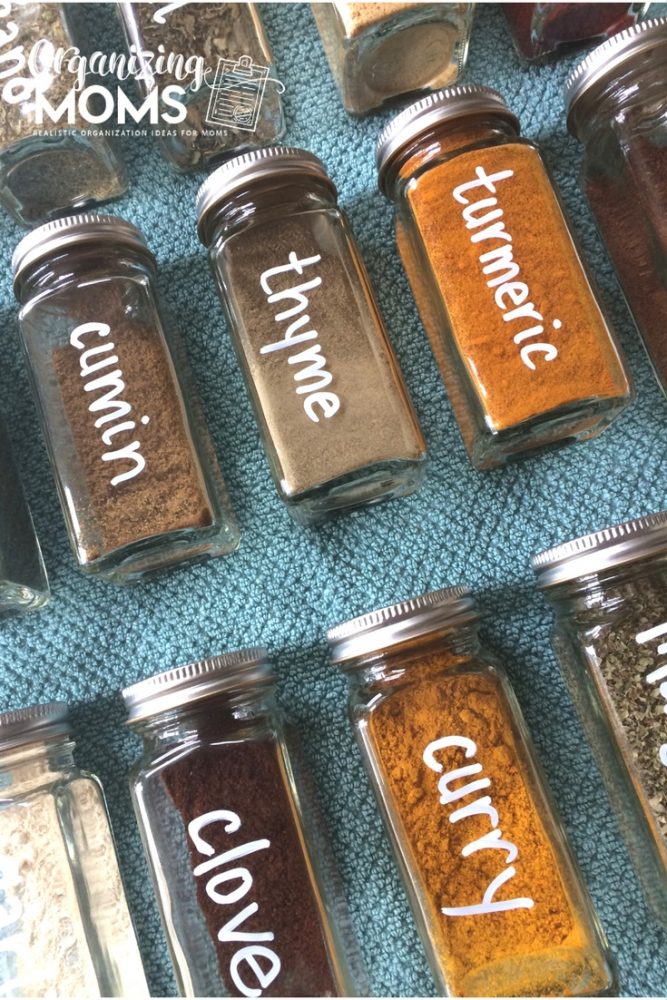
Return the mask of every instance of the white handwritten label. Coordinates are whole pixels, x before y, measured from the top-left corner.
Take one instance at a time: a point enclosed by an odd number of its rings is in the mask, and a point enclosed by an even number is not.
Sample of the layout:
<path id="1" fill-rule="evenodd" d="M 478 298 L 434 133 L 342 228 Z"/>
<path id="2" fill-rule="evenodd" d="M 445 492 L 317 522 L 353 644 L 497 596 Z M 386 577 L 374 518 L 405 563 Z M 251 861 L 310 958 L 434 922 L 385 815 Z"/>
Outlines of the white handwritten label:
<path id="1" fill-rule="evenodd" d="M 495 289 L 494 298 L 495 305 L 502 313 L 503 322 L 513 324 L 519 322 L 523 328 L 513 335 L 513 342 L 520 347 L 519 354 L 522 363 L 532 371 L 537 370 L 537 362 L 552 362 L 558 355 L 558 350 L 545 335 L 545 318 L 529 299 L 530 289 L 524 281 L 516 280 L 522 271 L 514 258 L 512 244 L 513 238 L 504 223 L 504 213 L 496 197 L 498 184 L 515 176 L 513 170 L 504 170 L 488 174 L 482 166 L 476 166 L 474 179 L 459 185 L 452 192 L 454 200 L 465 207 L 461 213 L 467 229 L 473 231 L 469 241 L 476 247 L 481 244 L 484 250 L 479 257 L 483 275 L 490 276 L 485 282 L 490 289 Z M 471 201 L 467 194 L 480 188 L 494 196 Z M 551 321 L 552 328 L 559 330 L 563 324 L 556 318 Z M 485 250 L 488 241 L 500 245 Z"/>
<path id="2" fill-rule="evenodd" d="M 119 362 L 114 343 L 108 339 L 112 330 L 107 323 L 89 322 L 77 326 L 70 335 L 70 344 L 79 351 L 80 375 L 84 381 L 83 390 L 94 398 L 87 408 L 92 415 L 99 414 L 94 421 L 95 428 L 101 431 L 100 436 L 103 443 L 109 450 L 103 452 L 100 459 L 104 462 L 123 462 L 131 466 L 128 470 L 113 476 L 110 481 L 113 487 L 139 476 L 147 464 L 140 450 L 140 441 L 136 439 L 119 447 L 114 447 L 118 442 L 114 440 L 118 435 L 132 435 L 138 425 L 134 419 L 128 419 L 133 411 L 132 406 L 121 398 L 126 388 L 122 370 L 116 367 Z M 138 421 L 145 426 L 149 423 L 150 418 L 144 414 Z"/>
<path id="3" fill-rule="evenodd" d="M 240 859 L 270 848 L 270 841 L 266 839 L 251 841 L 216 855 L 213 847 L 202 835 L 202 831 L 212 824 L 218 824 L 226 834 L 236 833 L 241 827 L 241 818 L 230 810 L 212 810 L 188 823 L 188 833 L 197 851 L 209 858 L 196 866 L 193 873 L 196 878 L 212 873 L 206 883 L 205 892 L 212 901 L 221 906 L 233 906 L 245 898 L 252 889 L 253 877 L 248 868 L 240 866 L 228 867 Z M 253 901 L 230 916 L 216 937 L 223 944 L 239 944 L 229 963 L 230 978 L 242 996 L 260 997 L 281 972 L 281 961 L 275 951 L 266 944 L 274 941 L 274 933 L 270 931 L 249 931 L 245 925 L 259 910 L 258 903 Z M 254 980 L 258 985 L 250 985 Z M 221 885 L 226 891 L 220 891 Z"/>
<path id="4" fill-rule="evenodd" d="M 289 253 L 288 263 L 265 270 L 260 277 L 260 285 L 270 305 L 280 302 L 294 303 L 275 315 L 275 322 L 279 324 L 290 321 L 280 340 L 264 346 L 260 349 L 260 354 L 264 355 L 283 350 L 287 351 L 305 343 L 318 340 L 319 333 L 310 327 L 311 320 L 306 310 L 309 305 L 309 294 L 322 284 L 322 277 L 316 276 L 281 291 L 273 291 L 270 282 L 276 275 L 293 272 L 303 277 L 305 271 L 321 262 L 321 255 L 299 259 L 294 251 Z M 306 414 L 312 422 L 319 423 L 321 417 L 329 419 L 339 411 L 341 400 L 334 391 L 325 391 L 332 383 L 333 377 L 326 367 L 327 363 L 318 342 L 287 356 L 287 364 L 295 366 L 294 381 L 298 383 L 296 393 L 304 396 L 303 407 Z"/>
<path id="5" fill-rule="evenodd" d="M 463 749 L 465 758 L 469 759 L 477 755 L 476 743 L 465 736 L 452 735 L 431 741 L 423 752 L 424 763 L 433 771 L 442 774 L 438 784 L 441 805 L 447 805 L 473 795 L 474 799 L 452 811 L 448 822 L 455 824 L 473 816 L 487 815 L 491 830 L 483 836 L 467 844 L 460 853 L 465 859 L 481 850 L 493 850 L 505 853 L 504 862 L 506 866 L 490 883 L 483 894 L 482 899 L 469 905 L 453 907 L 441 907 L 441 912 L 447 916 L 456 917 L 481 915 L 518 909 L 528 909 L 534 906 L 533 898 L 519 897 L 507 900 L 496 900 L 496 894 L 502 886 L 516 876 L 515 862 L 519 853 L 515 843 L 505 839 L 499 826 L 499 816 L 489 795 L 480 796 L 476 794 L 490 787 L 490 778 L 482 777 L 454 788 L 453 783 L 482 773 L 482 763 L 476 762 L 444 772 L 444 766 L 435 755 L 449 749 Z"/>
<path id="6" fill-rule="evenodd" d="M 21 930 L 21 922 L 23 918 L 23 906 L 15 890 L 21 885 L 21 876 L 18 862 L 9 855 L 0 855 L 0 965 L 12 971 L 17 969 L 19 956 L 24 953 L 27 946 L 26 934 Z M 0 988 L 2 995 L 9 997 L 15 990 L 18 996 L 23 994 L 23 985 L 21 979 L 15 976 L 11 979 L 9 976 L 1 981 Z"/>
<path id="7" fill-rule="evenodd" d="M 666 660 L 644 676 L 645 682 L 650 685 L 659 684 L 659 693 L 665 703 L 662 711 L 667 714 L 667 640 L 659 644 L 656 651 L 659 656 L 666 655 Z M 634 637 L 638 645 L 648 644 L 663 636 L 667 636 L 667 621 L 649 629 L 641 631 Z M 662 743 L 658 750 L 658 757 L 662 765 L 667 767 L 667 743 Z"/>

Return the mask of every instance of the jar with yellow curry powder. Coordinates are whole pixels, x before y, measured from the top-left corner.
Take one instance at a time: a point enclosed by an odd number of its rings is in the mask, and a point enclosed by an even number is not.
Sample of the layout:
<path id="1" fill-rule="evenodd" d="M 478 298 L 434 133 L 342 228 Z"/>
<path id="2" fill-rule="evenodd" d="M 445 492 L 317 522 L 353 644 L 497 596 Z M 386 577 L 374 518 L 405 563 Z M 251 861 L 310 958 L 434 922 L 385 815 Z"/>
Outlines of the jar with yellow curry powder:
<path id="1" fill-rule="evenodd" d="M 350 712 L 358 742 L 400 867 L 417 924 L 436 982 L 446 996 L 592 996 L 614 992 L 615 977 L 608 947 L 547 790 L 519 706 L 502 669 L 479 646 L 477 609 L 468 589 L 450 587 L 356 618 L 327 632 L 333 660 L 346 672 L 350 687 Z"/>
<path id="2" fill-rule="evenodd" d="M 532 142 L 519 136 L 519 123 L 498 93 L 482 86 L 463 86 L 442 90 L 414 104 L 394 118 L 378 137 L 377 158 L 381 190 L 397 204 L 397 237 L 399 250 L 470 457 L 478 469 L 493 467 L 533 449 L 591 437 L 604 430 L 633 395 L 623 359 L 599 305 L 538 148 Z"/>

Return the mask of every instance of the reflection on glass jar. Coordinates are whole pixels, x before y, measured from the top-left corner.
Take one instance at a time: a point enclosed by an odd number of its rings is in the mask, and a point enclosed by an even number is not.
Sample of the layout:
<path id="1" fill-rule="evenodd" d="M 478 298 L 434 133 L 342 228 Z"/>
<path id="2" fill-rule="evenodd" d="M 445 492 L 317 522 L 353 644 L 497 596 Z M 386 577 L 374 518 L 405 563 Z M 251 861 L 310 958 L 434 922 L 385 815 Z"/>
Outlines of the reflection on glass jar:
<path id="1" fill-rule="evenodd" d="M 41 553 L 30 513 L 14 463 L 9 441 L 4 424 L 0 419 L 0 614 L 37 608 L 45 604 L 49 596 L 49 588 Z"/>
<path id="2" fill-rule="evenodd" d="M 209 259 L 260 428 L 276 486 L 293 516 L 304 524 L 361 505 L 413 492 L 423 481 L 425 444 L 349 223 L 337 203 L 336 190 L 320 159 L 303 149 L 272 147 L 234 158 L 216 170 L 198 193 L 199 236 L 209 250 Z"/>
<path id="3" fill-rule="evenodd" d="M 396 203 L 398 247 L 471 461 L 479 469 L 491 468 L 535 449 L 592 437 L 604 430 L 631 399 L 631 386 L 619 350 L 602 311 L 537 145 L 519 136 L 519 123 L 497 92 L 483 86 L 460 86 L 426 97 L 395 117 L 378 137 L 377 158 L 381 190 Z"/>
<path id="4" fill-rule="evenodd" d="M 122 195 L 128 185 L 124 169 L 111 144 L 103 136 L 86 134 L 92 123 L 83 116 L 76 102 L 75 77 L 66 71 L 60 72 L 53 64 L 54 51 L 69 49 L 76 44 L 68 21 L 66 4 L 57 3 L 5 2 L 0 10 L 0 61 L 3 66 L 0 93 L 0 203 L 21 225 L 32 226 L 64 211 L 96 204 Z M 48 113 L 67 107 L 64 118 Z"/>
<path id="5" fill-rule="evenodd" d="M 502 668 L 479 646 L 478 615 L 472 594 L 463 587 L 433 592 L 362 616 L 328 630 L 333 661 L 346 673 L 350 689 L 349 711 L 364 762 L 389 834 L 436 983 L 446 996 L 594 996 L 614 992 L 615 978 L 606 943 L 547 790 L 522 714 Z"/>
<path id="6" fill-rule="evenodd" d="M 123 691 L 131 726 L 143 738 L 143 755 L 132 772 L 131 785 L 135 809 L 151 869 L 180 990 L 187 996 L 358 996 L 367 990 L 344 899 L 334 870 L 299 745 L 275 704 L 273 673 L 265 649 L 253 648 L 188 664 L 143 681 Z"/>
<path id="7" fill-rule="evenodd" d="M 647 898 L 661 921 L 667 922 L 667 515 L 663 512 L 602 530 L 545 551 L 532 559 L 539 586 L 544 589 L 556 615 L 554 646 L 591 743 Z"/>
<path id="8" fill-rule="evenodd" d="M 66 704 L 52 703 L 0 714 L 0 890 L 2 897 L 2 919 L 0 923 L 0 990 L 3 996 L 80 998 L 103 997 L 148 997 L 148 990 L 121 880 L 102 790 L 97 779 L 75 767 Z"/>
<path id="9" fill-rule="evenodd" d="M 457 80 L 466 62 L 474 5 L 469 3 L 350 3 L 333 2 L 312 3 L 311 7 L 320 33 L 327 58 L 347 111 L 362 114 L 402 95 L 444 87 Z"/>
<path id="10" fill-rule="evenodd" d="M 667 393 L 667 338 L 664 331 L 667 312 L 667 18 L 646 21 L 599 46 L 571 74 L 565 86 L 569 130 L 585 145 L 582 172 L 583 186 L 661 388 Z"/>
<path id="11" fill-rule="evenodd" d="M 502 9 L 511 29 L 513 41 L 520 57 L 527 61 L 538 60 L 578 45 L 611 36 L 633 25 L 649 9 L 650 3 L 507 3 L 502 5 Z"/>
<path id="12" fill-rule="evenodd" d="M 20 331 L 70 539 L 81 568 L 117 582 L 133 581 L 145 573 L 190 558 L 220 555 L 237 547 L 238 535 L 212 446 L 182 348 L 162 318 L 156 295 L 156 262 L 140 230 L 114 216 L 82 215 L 67 217 L 33 231 L 17 246 L 13 261 L 15 293 L 20 302 Z"/>
<path id="13" fill-rule="evenodd" d="M 178 0 L 170 3 L 120 2 L 117 6 L 128 45 L 136 48 L 142 76 L 136 81 L 144 98 L 158 92 L 157 108 L 160 114 L 157 139 L 164 155 L 175 168 L 185 171 L 201 168 L 237 149 L 260 147 L 276 141 L 285 132 L 281 95 L 283 86 L 277 79 L 270 46 L 256 4 Z M 157 73 L 156 52 L 182 56 L 182 68 L 175 65 Z"/>

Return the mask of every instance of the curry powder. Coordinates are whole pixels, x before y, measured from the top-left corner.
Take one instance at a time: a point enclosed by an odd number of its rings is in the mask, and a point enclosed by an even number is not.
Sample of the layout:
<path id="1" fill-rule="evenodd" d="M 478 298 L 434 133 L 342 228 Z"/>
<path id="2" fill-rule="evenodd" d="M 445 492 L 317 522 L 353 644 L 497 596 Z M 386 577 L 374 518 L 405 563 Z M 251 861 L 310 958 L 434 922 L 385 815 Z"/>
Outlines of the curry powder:
<path id="1" fill-rule="evenodd" d="M 508 683 L 495 667 L 459 667 L 444 647 L 414 662 L 402 680 L 385 685 L 378 681 L 359 734 L 385 798 L 390 828 L 409 876 L 431 946 L 448 992 L 456 996 L 541 996 L 599 995 L 610 988 L 610 971 L 593 922 L 588 901 L 532 759 L 519 709 Z M 491 912 L 464 913 L 465 908 L 479 909 L 484 898 L 491 898 Z M 495 830 L 490 816 L 498 816 Z"/>

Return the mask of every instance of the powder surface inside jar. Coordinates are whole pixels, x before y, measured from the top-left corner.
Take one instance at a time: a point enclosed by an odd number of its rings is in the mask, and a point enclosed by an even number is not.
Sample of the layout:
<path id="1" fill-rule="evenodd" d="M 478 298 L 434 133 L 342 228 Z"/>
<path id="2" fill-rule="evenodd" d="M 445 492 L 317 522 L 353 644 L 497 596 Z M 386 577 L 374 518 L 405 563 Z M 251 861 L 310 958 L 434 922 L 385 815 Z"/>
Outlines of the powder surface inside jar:
<path id="1" fill-rule="evenodd" d="M 388 790 L 399 842 L 409 868 L 416 874 L 421 905 L 426 911 L 427 928 L 445 981 L 453 995 L 503 996 L 595 994 L 607 986 L 608 974 L 590 939 L 590 925 L 578 908 L 571 882 L 547 826 L 548 812 L 529 765 L 529 753 L 512 718 L 508 696 L 497 675 L 490 671 L 432 675 L 443 658 L 433 655 L 410 669 L 411 682 L 379 699 L 369 715 L 368 728 L 362 736 Z M 466 913 L 465 907 L 482 910 L 485 897 L 497 903 L 515 901 L 512 908 Z"/>
<path id="2" fill-rule="evenodd" d="M 297 495 L 359 470 L 393 461 L 420 461 L 426 448 L 358 255 L 345 228 L 323 211 L 312 211 L 255 225 L 226 240 L 216 264 L 224 276 L 224 288 L 253 402 L 265 429 L 274 476 L 288 496 Z"/>
<path id="3" fill-rule="evenodd" d="M 163 770 L 162 780 L 185 828 L 198 906 L 205 920 L 222 981 L 230 995 L 254 995 L 246 991 L 258 987 L 249 966 L 238 958 L 239 951 L 261 940 L 265 952 L 260 964 L 266 975 L 262 996 L 336 996 L 339 992 L 323 930 L 326 920 L 302 838 L 279 744 L 271 738 L 199 746 Z M 225 810 L 225 822 L 205 819 L 216 810 Z M 237 851 L 236 858 L 225 865 L 224 852 Z M 210 850 L 194 840 L 197 829 Z M 208 871 L 198 873 L 197 868 L 209 859 Z M 221 929 L 234 927 L 235 935 L 225 936 Z M 222 857 L 218 865 L 210 859 Z"/>
<path id="4" fill-rule="evenodd" d="M 53 364 L 69 440 L 69 450 L 55 457 L 60 470 L 66 467 L 69 493 L 78 531 L 78 541 L 87 562 L 121 547 L 157 535 L 211 526 L 213 516 L 164 334 L 156 317 L 150 326 L 149 314 L 137 313 L 137 284 L 117 280 L 100 286 L 77 303 L 77 317 L 69 319 L 70 342 L 53 350 Z"/>
<path id="5" fill-rule="evenodd" d="M 629 391 L 624 369 L 578 255 L 539 153 L 529 144 L 511 143 L 497 147 L 467 151 L 423 172 L 407 185 L 407 201 L 427 260 L 447 314 L 452 333 L 429 329 L 430 338 L 448 337 L 472 387 L 487 428 L 499 433 L 545 414 L 592 399 L 616 398 Z M 412 257 L 403 255 L 409 277 L 417 285 Z M 433 343 L 436 356 L 441 353 L 438 343 Z"/>
<path id="6" fill-rule="evenodd" d="M 667 392 L 667 335 L 665 318 L 667 314 L 667 130 L 663 127 L 645 135 L 632 135 L 629 139 L 613 137 L 603 140 L 593 153 L 585 181 L 587 195 L 658 378 Z"/>

